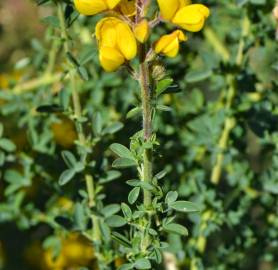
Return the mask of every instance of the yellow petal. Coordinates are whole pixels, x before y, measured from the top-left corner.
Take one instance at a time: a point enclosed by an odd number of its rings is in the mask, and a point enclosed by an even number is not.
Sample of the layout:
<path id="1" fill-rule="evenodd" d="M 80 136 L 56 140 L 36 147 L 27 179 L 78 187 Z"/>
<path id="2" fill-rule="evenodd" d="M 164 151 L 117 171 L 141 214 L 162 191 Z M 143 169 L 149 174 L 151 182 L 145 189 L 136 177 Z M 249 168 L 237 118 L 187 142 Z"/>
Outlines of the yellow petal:
<path id="1" fill-rule="evenodd" d="M 134 16 L 136 12 L 135 4 L 135 0 L 122 0 L 119 6 L 119 9 L 122 14 L 128 16 Z"/>
<path id="2" fill-rule="evenodd" d="M 108 7 L 110 8 L 108 9 L 112 9 L 116 7 L 116 5 L 118 5 L 121 0 L 105 0 L 105 2 L 106 2 Z M 93 1 L 95 0 L 90 0 Z"/>
<path id="3" fill-rule="evenodd" d="M 105 47 L 100 47 L 100 50 L 99 57 L 101 65 L 106 71 L 111 72 L 117 70 L 125 61 L 125 60 L 122 54 L 117 50 L 113 48 Z"/>
<path id="4" fill-rule="evenodd" d="M 121 22 L 117 24 L 116 28 L 117 34 L 117 44 L 121 53 L 124 55 L 125 59 L 130 60 L 134 58 L 136 56 L 137 52 L 137 43 L 134 35 L 129 26 L 125 23 L 121 21 Z"/>
<path id="5" fill-rule="evenodd" d="M 107 3 L 103 0 L 74 0 L 74 2 L 75 6 L 79 13 L 83 14 L 84 15 L 93 15 L 104 11 L 109 8 L 108 7 L 106 4 Z"/>
<path id="6" fill-rule="evenodd" d="M 116 26 L 119 22 L 119 20 L 113 17 L 106 17 L 108 18 L 101 19 L 97 24 L 95 34 L 96 32 L 96 37 L 100 45 L 100 46 L 111 47 L 113 47 L 112 48 L 117 46 L 117 37 Z"/>
<path id="7" fill-rule="evenodd" d="M 141 43 L 142 43 L 146 42 L 150 34 L 150 28 L 147 20 L 145 19 L 138 24 L 134 27 L 134 34 L 137 40 Z"/>
<path id="8" fill-rule="evenodd" d="M 164 20 L 171 20 L 174 16 L 176 12 L 177 12 L 180 6 L 180 0 L 157 0 L 160 10 L 161 15 Z"/>
<path id="9" fill-rule="evenodd" d="M 177 30 L 172 33 L 171 34 L 162 36 L 155 44 L 155 51 L 157 54 L 161 53 L 169 57 L 175 57 L 177 54 L 179 50 L 179 42 L 187 40 L 187 38 L 183 33 L 182 31 L 178 30 Z"/>
<path id="10" fill-rule="evenodd" d="M 194 32 L 200 31 L 203 27 L 205 22 L 205 20 L 209 15 L 209 10 L 206 6 L 199 4 L 192 4 L 194 5 L 189 5 L 182 8 L 177 12 L 172 20 L 173 23 L 178 25 L 182 27 L 183 29 Z"/>

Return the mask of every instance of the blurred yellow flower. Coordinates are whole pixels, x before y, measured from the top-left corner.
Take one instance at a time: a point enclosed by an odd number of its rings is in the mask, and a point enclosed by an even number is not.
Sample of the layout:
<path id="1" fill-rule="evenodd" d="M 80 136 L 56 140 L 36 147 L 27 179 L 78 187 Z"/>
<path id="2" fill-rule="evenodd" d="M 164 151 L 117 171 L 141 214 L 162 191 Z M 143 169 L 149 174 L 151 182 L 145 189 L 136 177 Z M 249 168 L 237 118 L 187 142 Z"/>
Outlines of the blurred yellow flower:
<path id="1" fill-rule="evenodd" d="M 145 19 L 144 19 L 134 27 L 134 34 L 137 40 L 141 43 L 142 43 L 146 42 L 149 37 L 150 33 L 150 29 L 148 21 Z"/>
<path id="2" fill-rule="evenodd" d="M 74 0 L 74 2 L 75 6 L 79 13 L 83 14 L 84 15 L 94 15 L 101 12 L 108 10 L 114 9 L 119 3 L 122 0 Z"/>
<path id="3" fill-rule="evenodd" d="M 191 4 L 191 0 L 157 0 L 158 2 L 162 18 L 165 20 L 171 21 L 173 23 L 188 31 L 195 32 L 199 31 L 203 28 L 205 21 L 208 17 L 210 12 L 208 8 L 201 4 Z"/>
<path id="4" fill-rule="evenodd" d="M 45 269 L 54 270 L 60 270 L 71 269 L 76 270 L 83 266 L 87 266 L 91 265 L 94 258 L 94 254 L 92 246 L 82 237 L 78 234 L 73 233 L 69 235 L 64 239 L 62 239 L 62 245 L 61 252 L 57 258 L 53 258 L 53 251 L 49 248 L 44 254 Z"/>
<path id="5" fill-rule="evenodd" d="M 179 48 L 179 44 L 181 41 L 185 41 L 188 39 L 187 38 L 181 30 L 177 30 L 172 33 L 167 35 L 163 35 L 156 43 L 155 42 L 154 49 L 157 54 L 161 53 L 169 57 L 174 57 L 178 54 Z"/>
<path id="6" fill-rule="evenodd" d="M 131 29 L 128 24 L 114 17 L 108 17 L 99 21 L 96 27 L 96 36 L 98 43 L 100 52 L 99 55 L 100 62 L 103 68 L 107 71 L 114 71 L 121 66 L 124 62 L 132 59 L 136 56 L 137 52 L 137 45 L 135 37 Z"/>

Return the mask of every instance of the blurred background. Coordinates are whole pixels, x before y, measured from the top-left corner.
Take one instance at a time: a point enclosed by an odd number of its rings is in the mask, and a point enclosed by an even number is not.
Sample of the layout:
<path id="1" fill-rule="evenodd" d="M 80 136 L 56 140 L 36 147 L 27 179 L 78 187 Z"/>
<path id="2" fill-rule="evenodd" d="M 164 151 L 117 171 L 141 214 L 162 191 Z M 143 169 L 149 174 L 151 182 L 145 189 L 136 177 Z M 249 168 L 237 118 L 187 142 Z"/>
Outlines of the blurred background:
<path id="1" fill-rule="evenodd" d="M 172 269 L 209 270 L 278 270 L 278 76 L 278 48 L 277 44 L 278 14 L 275 0 L 206 0 L 198 1 L 210 7 L 212 14 L 203 32 L 191 36 L 188 42 L 182 45 L 182 51 L 176 59 L 165 59 L 167 72 L 177 85 L 175 92 L 165 93 L 158 102 L 172 108 L 161 112 L 156 116 L 155 127 L 160 142 L 159 151 L 161 155 L 155 159 L 156 170 L 167 169 L 167 179 L 162 183 L 164 192 L 177 189 L 182 198 L 201 204 L 201 213 L 178 218 L 189 228 L 190 234 L 185 239 L 173 234 L 168 236 L 171 251 L 178 266 Z M 95 269 L 93 249 L 89 241 L 76 230 L 69 229 L 68 220 L 74 220 L 75 207 L 80 198 L 78 191 L 84 184 L 78 175 L 66 186 L 58 186 L 58 179 L 66 167 L 61 157 L 61 150 L 76 152 L 74 142 L 77 137 L 73 120 L 57 108 L 69 106 L 70 98 L 68 82 L 63 77 L 65 61 L 57 20 L 57 8 L 53 2 L 47 1 L 39 6 L 42 1 L 16 0 L 0 0 L 0 270 L 70 270 Z M 122 70 L 116 73 L 104 73 L 99 66 L 96 43 L 92 36 L 97 18 L 78 17 L 75 11 L 69 17 L 68 25 L 74 55 L 87 71 L 78 81 L 82 106 L 88 118 L 86 125 L 87 134 L 94 132 L 94 116 L 96 112 L 102 116 L 104 128 L 115 124 L 118 128 L 98 138 L 91 158 L 96 164 L 96 179 L 103 179 L 104 172 L 110 169 L 114 157 L 109 148 L 110 143 L 117 142 L 127 145 L 134 132 L 140 129 L 140 118 L 125 117 L 132 107 L 140 102 L 137 83 L 127 78 L 127 73 Z M 124 182 L 134 176 L 134 171 L 128 170 L 105 186 L 105 203 L 118 203 L 126 200 L 129 189 Z M 156 37 L 165 32 L 165 26 L 157 29 Z M 122 262 L 119 258 L 113 264 L 115 268 Z M 168 32 L 173 27 L 168 25 Z"/>

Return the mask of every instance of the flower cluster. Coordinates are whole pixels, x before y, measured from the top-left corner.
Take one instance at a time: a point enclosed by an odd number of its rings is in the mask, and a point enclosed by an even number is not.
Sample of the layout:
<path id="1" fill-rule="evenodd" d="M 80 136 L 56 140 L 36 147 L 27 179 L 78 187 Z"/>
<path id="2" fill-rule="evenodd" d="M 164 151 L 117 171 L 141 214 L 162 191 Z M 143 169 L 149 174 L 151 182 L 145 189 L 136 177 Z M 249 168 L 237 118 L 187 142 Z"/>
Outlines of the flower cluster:
<path id="1" fill-rule="evenodd" d="M 149 0 L 80 0 L 74 0 L 76 9 L 83 15 L 94 15 L 100 13 L 107 15 L 96 24 L 96 36 L 99 48 L 99 57 L 102 67 L 107 71 L 114 71 L 124 64 L 136 57 L 138 48 L 138 44 L 147 42 L 151 32 L 155 25 L 162 21 L 171 23 L 175 26 L 191 32 L 195 32 L 199 31 L 203 28 L 205 21 L 209 15 L 209 9 L 205 6 L 201 4 L 192 4 L 190 0 L 157 0 L 160 11 L 160 16 L 151 20 L 146 19 L 146 13 L 150 4 Z M 181 30 L 177 29 L 171 33 L 163 36 L 152 44 L 152 49 L 155 53 L 165 55 L 169 57 L 174 57 L 178 54 L 180 42 L 188 40 L 186 36 Z"/>

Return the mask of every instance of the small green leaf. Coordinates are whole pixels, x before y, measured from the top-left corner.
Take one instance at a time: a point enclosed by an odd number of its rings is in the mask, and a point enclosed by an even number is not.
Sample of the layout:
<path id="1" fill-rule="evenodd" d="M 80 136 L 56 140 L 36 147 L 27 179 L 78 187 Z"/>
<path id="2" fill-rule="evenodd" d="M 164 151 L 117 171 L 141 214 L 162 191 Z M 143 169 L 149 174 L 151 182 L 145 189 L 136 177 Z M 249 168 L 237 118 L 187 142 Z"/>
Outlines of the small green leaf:
<path id="1" fill-rule="evenodd" d="M 140 115 L 141 111 L 142 113 L 142 109 L 140 107 L 136 107 L 132 109 L 127 113 L 126 118 L 129 119 L 137 116 Z"/>
<path id="2" fill-rule="evenodd" d="M 160 80 L 157 84 L 156 88 L 155 92 L 156 90 L 156 95 L 158 96 L 162 94 L 163 92 L 167 90 L 168 86 L 169 88 L 173 82 L 173 79 L 171 78 L 166 78 L 162 80 Z"/>
<path id="3" fill-rule="evenodd" d="M 45 104 L 47 105 L 42 105 L 36 108 L 36 111 L 40 113 L 57 113 L 62 112 L 64 111 L 63 107 L 59 106 L 61 105 L 55 104 Z"/>
<path id="4" fill-rule="evenodd" d="M 133 269 L 134 265 L 131 263 L 126 263 L 128 264 L 124 264 L 119 267 L 118 270 L 129 270 Z"/>
<path id="5" fill-rule="evenodd" d="M 95 114 L 93 118 L 93 124 L 92 122 L 93 131 L 96 137 L 97 136 L 101 135 L 101 134 L 103 123 L 101 114 L 98 112 L 96 113 Z"/>
<path id="6" fill-rule="evenodd" d="M 188 83 L 194 83 L 204 80 L 208 78 L 212 75 L 212 71 L 210 70 L 202 70 L 200 71 L 192 71 L 187 74 L 185 78 Z"/>
<path id="7" fill-rule="evenodd" d="M 54 28 L 59 28 L 60 26 L 60 24 L 58 18 L 55 16 L 48 16 L 46 17 L 41 20 L 42 22 L 43 23 Z"/>
<path id="8" fill-rule="evenodd" d="M 102 220 L 101 219 L 99 223 L 100 227 L 100 228 L 102 235 L 103 238 L 109 241 L 111 237 L 110 238 L 111 232 L 111 231 L 108 225 Z"/>
<path id="9" fill-rule="evenodd" d="M 117 159 L 113 162 L 112 167 L 117 168 L 126 168 L 130 167 L 137 166 L 137 164 L 135 160 L 126 158 L 120 158 L 118 159 Z"/>
<path id="10" fill-rule="evenodd" d="M 191 212 L 196 212 L 200 211 L 200 210 L 196 204 L 188 201 L 176 201 L 170 204 L 169 203 L 169 207 L 177 211 L 188 213 Z"/>
<path id="11" fill-rule="evenodd" d="M 0 148 L 1 148 L 6 151 L 8 152 L 12 152 L 16 150 L 16 145 L 10 140 L 6 138 L 1 138 L 0 141 Z"/>
<path id="12" fill-rule="evenodd" d="M 151 269 L 151 264 L 149 260 L 145 258 L 139 258 L 141 259 L 137 259 L 134 264 L 134 267 L 139 270 L 150 269 Z"/>
<path id="13" fill-rule="evenodd" d="M 101 213 L 105 216 L 103 217 L 108 217 L 113 215 L 120 211 L 121 207 L 120 209 L 120 205 L 116 204 L 112 204 L 105 206 L 101 211 Z"/>
<path id="14" fill-rule="evenodd" d="M 128 205 L 124 203 L 122 203 L 121 206 L 122 211 L 125 217 L 130 218 L 132 217 L 132 211 Z"/>
<path id="15" fill-rule="evenodd" d="M 161 111 L 165 111 L 168 112 L 172 111 L 172 108 L 164 105 L 157 105 L 156 108 Z"/>
<path id="16" fill-rule="evenodd" d="M 124 246 L 130 248 L 131 244 L 129 240 L 123 235 L 117 232 L 113 232 L 112 234 L 112 238 L 119 243 Z"/>
<path id="17" fill-rule="evenodd" d="M 111 171 L 108 171 L 104 177 L 99 180 L 99 183 L 107 183 L 112 181 L 120 177 L 121 175 L 122 174 L 118 171 L 114 170 L 109 170 Z"/>
<path id="18" fill-rule="evenodd" d="M 77 67 L 78 75 L 79 73 L 80 78 L 86 81 L 90 80 L 89 79 L 89 77 L 88 72 L 86 68 L 82 66 L 78 66 L 80 67 Z"/>
<path id="19" fill-rule="evenodd" d="M 169 223 L 171 224 L 165 224 L 163 227 L 164 230 L 168 232 L 180 235 L 186 236 L 188 235 L 188 231 L 187 228 L 179 224 L 173 223 Z"/>
<path id="20" fill-rule="evenodd" d="M 128 196 L 128 201 L 130 204 L 134 204 L 137 200 L 139 196 L 140 192 L 140 187 L 136 187 L 134 188 L 133 188 L 130 192 Z"/>
<path id="21" fill-rule="evenodd" d="M 177 200 L 178 196 L 178 192 L 174 191 L 169 191 L 166 196 L 165 201 L 168 205 L 169 204 L 173 203 Z"/>
<path id="22" fill-rule="evenodd" d="M 107 224 L 111 227 L 117 228 L 120 227 L 124 226 L 126 224 L 126 220 L 122 217 L 118 215 L 113 215 L 109 217 L 105 220 Z"/>
<path id="23" fill-rule="evenodd" d="M 77 162 L 75 156 L 69 151 L 62 151 L 62 157 L 68 167 L 68 168 L 72 168 L 74 167 L 76 162 Z"/>
<path id="24" fill-rule="evenodd" d="M 122 129 L 124 125 L 120 122 L 116 122 L 107 127 L 103 130 L 103 134 L 113 134 L 117 132 Z"/>
<path id="25" fill-rule="evenodd" d="M 66 184 L 74 177 L 75 173 L 74 169 L 68 169 L 64 171 L 61 175 L 58 182 L 60 186 L 61 185 L 62 186 Z"/>
<path id="26" fill-rule="evenodd" d="M 78 229 L 81 231 L 84 231 L 86 228 L 87 219 L 85 214 L 85 210 L 82 204 L 78 203 L 75 204 L 74 215 L 74 219 Z"/>
<path id="27" fill-rule="evenodd" d="M 120 157 L 122 158 L 133 159 L 134 161 L 134 158 L 131 152 L 128 148 L 123 145 L 116 143 L 115 143 L 110 146 L 110 148 L 111 150 Z"/>

